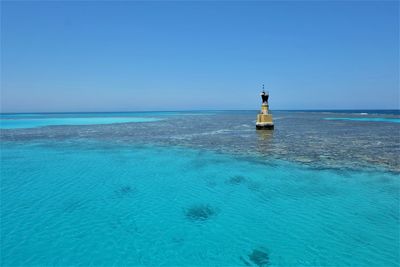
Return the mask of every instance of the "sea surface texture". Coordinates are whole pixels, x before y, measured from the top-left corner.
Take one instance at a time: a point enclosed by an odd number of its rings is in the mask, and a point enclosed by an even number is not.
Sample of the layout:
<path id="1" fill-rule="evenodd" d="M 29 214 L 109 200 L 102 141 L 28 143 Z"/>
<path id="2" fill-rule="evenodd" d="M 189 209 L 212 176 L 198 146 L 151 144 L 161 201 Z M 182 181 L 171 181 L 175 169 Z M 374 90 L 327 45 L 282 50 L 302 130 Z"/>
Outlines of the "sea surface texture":
<path id="1" fill-rule="evenodd" d="M 255 130 L 256 111 L 203 111 L 196 112 L 77 113 L 69 114 L 2 114 L 0 118 L 1 144 L 1 222 L 0 266 L 400 266 L 400 158 L 400 115 L 398 111 L 351 111 L 331 112 L 273 111 L 275 131 Z"/>

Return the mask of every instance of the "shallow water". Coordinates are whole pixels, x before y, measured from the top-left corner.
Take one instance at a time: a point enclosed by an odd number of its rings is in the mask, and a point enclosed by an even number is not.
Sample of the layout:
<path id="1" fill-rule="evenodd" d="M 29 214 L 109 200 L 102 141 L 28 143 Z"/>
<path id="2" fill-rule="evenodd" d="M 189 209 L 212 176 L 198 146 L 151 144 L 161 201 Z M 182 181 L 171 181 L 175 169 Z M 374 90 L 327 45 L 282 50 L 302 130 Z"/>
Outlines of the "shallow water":
<path id="1" fill-rule="evenodd" d="M 398 123 L 335 121 L 324 120 L 326 113 L 275 112 L 276 131 L 254 131 L 254 112 L 244 112 L 216 112 L 193 116 L 162 115 L 163 120 L 155 122 L 75 126 L 54 126 L 26 129 L 9 129 L 1 131 L 1 266 L 61 266 L 192 265 L 257 266 L 257 262 L 272 266 L 398 266 L 400 262 L 399 249 L 399 185 L 398 158 L 392 158 L 399 150 Z M 375 147 L 375 156 L 366 151 L 365 145 Z M 329 155 L 331 159 L 316 161 L 322 155 Z M 341 157 L 347 151 L 352 151 L 353 156 Z M 337 143 L 341 144 L 344 153 L 336 148 Z M 197 121 L 197 128 L 188 122 Z M 370 159 L 367 165 L 360 159 Z"/>
<path id="2" fill-rule="evenodd" d="M 0 119 L 0 128 L 6 129 L 27 128 L 32 128 L 48 126 L 63 125 L 90 125 L 109 124 L 122 123 L 145 122 L 153 122 L 158 121 L 161 119 L 151 118 L 144 118 L 136 117 L 132 118 L 126 117 L 91 117 L 87 118 L 52 118 L 30 119 Z"/>

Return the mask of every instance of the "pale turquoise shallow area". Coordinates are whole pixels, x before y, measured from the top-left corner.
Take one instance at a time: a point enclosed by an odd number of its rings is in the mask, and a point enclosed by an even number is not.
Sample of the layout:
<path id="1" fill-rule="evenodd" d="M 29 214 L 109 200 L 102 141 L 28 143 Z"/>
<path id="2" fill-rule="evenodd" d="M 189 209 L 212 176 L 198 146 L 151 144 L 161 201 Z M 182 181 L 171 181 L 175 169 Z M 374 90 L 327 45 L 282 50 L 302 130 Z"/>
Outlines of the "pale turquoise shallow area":
<path id="1" fill-rule="evenodd" d="M 147 117 L 143 118 L 139 117 L 93 117 L 81 118 L 77 117 L 71 118 L 64 118 L 51 118 L 29 119 L 0 119 L 0 128 L 5 129 L 33 128 L 39 127 L 59 125 L 85 125 L 108 124 L 122 123 L 145 122 L 154 122 L 162 119 L 156 118 L 151 118 Z"/>
<path id="2" fill-rule="evenodd" d="M 311 168 L 286 161 L 272 160 L 266 164 L 250 158 L 245 159 L 203 150 L 163 146 L 120 146 L 87 141 L 70 143 L 52 142 L 40 144 L 33 142 L 27 143 L 3 143 L 1 157 L 1 266 L 133 266 L 137 265 L 194 266 L 244 266 L 246 261 L 254 265 L 248 256 L 255 249 L 268 252 L 270 266 L 399 266 L 399 190 L 398 175 L 384 171 L 353 171 Z M 208 207 L 211 212 L 204 219 L 189 217 L 187 212 L 198 207 Z"/>
<path id="3" fill-rule="evenodd" d="M 391 111 L 330 112 L 274 111 L 275 131 L 256 131 L 254 125 L 258 111 L 202 111 L 198 112 L 171 112 L 0 114 L 1 121 L 21 120 L 30 123 L 43 121 L 42 125 L 29 128 L 9 128 L 1 130 L 0 179 L 1 224 L 0 231 L 0 266 L 246 266 L 400 266 L 399 224 L 400 124 L 373 121 L 379 119 L 399 119 L 399 113 Z M 327 116 L 339 118 L 368 118 L 368 122 L 325 120 Z M 254 255 L 264 257 L 261 264 Z"/>
<path id="4" fill-rule="evenodd" d="M 337 120 L 352 121 L 371 122 L 381 122 L 396 123 L 400 123 L 400 118 L 378 118 L 370 117 L 366 118 L 358 117 L 335 117 L 331 118 L 325 118 L 325 120 Z"/>

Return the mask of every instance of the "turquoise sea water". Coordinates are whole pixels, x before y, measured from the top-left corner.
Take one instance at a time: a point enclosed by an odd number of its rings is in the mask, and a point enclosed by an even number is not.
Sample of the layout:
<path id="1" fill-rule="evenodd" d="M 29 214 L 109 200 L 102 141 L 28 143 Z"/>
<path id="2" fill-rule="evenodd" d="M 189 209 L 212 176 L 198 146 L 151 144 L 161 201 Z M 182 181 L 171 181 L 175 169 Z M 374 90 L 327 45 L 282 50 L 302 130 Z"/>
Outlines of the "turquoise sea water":
<path id="1" fill-rule="evenodd" d="M 121 123 L 144 122 L 152 122 L 160 120 L 155 118 L 145 118 L 135 117 L 131 118 L 127 117 L 94 117 L 88 118 L 52 118 L 30 119 L 0 119 L 0 128 L 6 129 L 25 128 L 29 128 L 49 126 L 60 125 L 86 125 L 109 124 Z"/>
<path id="2" fill-rule="evenodd" d="M 399 127 L 397 123 L 381 123 L 372 121 L 364 123 L 324 120 L 326 113 L 274 112 L 276 131 L 254 131 L 255 111 L 238 112 L 215 112 L 181 116 L 177 114 L 147 115 L 160 121 L 75 126 L 71 125 L 1 130 L 1 266 L 8 266 L 201 266 L 398 266 L 400 262 L 399 199 Z M 60 115 L 42 115 L 48 117 L 56 117 Z"/>

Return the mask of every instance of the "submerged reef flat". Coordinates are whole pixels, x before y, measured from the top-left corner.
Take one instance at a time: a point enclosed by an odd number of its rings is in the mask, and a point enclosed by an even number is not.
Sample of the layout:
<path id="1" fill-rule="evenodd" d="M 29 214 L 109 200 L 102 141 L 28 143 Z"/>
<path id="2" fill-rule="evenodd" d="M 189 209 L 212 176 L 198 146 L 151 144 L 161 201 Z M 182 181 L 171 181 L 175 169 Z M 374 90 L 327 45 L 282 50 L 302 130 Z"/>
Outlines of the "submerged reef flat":
<path id="1" fill-rule="evenodd" d="M 87 114 L 74 114 L 85 118 L 68 118 L 67 122 L 80 124 L 90 120 L 94 125 L 63 125 L 21 129 L 2 129 L 1 138 L 3 142 L 15 142 L 56 141 L 84 139 L 90 141 L 101 141 L 106 145 L 121 144 L 125 145 L 146 144 L 156 144 L 162 146 L 176 145 L 191 148 L 206 149 L 245 157 L 250 156 L 268 162 L 271 158 L 295 161 L 319 168 L 357 169 L 374 168 L 383 168 L 396 172 L 400 172 L 400 160 L 398 156 L 400 152 L 400 123 L 396 123 L 400 118 L 399 113 L 361 111 L 345 113 L 331 112 L 301 112 L 273 111 L 275 123 L 275 131 L 254 131 L 254 117 L 257 111 L 220 111 L 216 112 L 176 112 L 172 114 L 167 112 L 100 114 L 104 119 L 94 118 L 90 119 Z M 49 121 L 67 120 L 56 115 L 38 115 L 33 118 Z M 126 123 L 119 124 L 112 118 L 105 118 L 112 115 L 121 117 Z M 1 121 L 14 120 L 22 117 L 8 116 Z M 195 117 L 197 127 L 192 127 L 192 122 Z M 112 124 L 102 124 L 103 121 Z M 136 123 L 141 121 L 146 123 Z"/>

